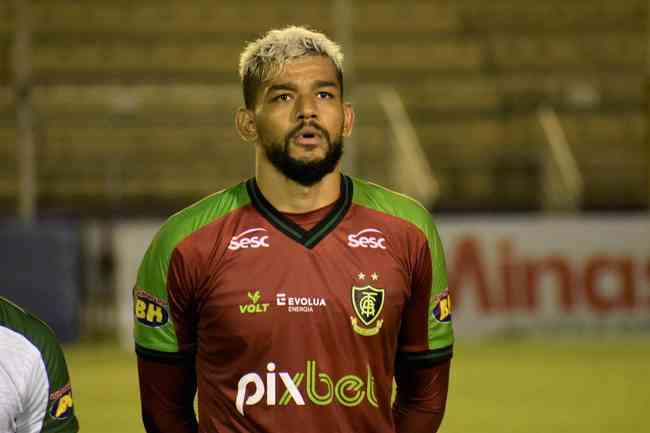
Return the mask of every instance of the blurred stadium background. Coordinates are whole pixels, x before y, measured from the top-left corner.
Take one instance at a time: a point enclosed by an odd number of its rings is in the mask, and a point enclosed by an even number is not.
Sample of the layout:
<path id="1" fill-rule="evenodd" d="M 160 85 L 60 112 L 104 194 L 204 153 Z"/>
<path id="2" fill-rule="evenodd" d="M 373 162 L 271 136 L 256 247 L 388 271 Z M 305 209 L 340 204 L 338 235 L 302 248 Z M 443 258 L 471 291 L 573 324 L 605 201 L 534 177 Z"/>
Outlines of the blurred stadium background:
<path id="1" fill-rule="evenodd" d="M 343 44 L 346 55 L 346 93 L 357 109 L 358 125 L 346 145 L 346 171 L 401 190 L 419 198 L 436 215 L 447 251 L 459 341 L 443 433 L 540 432 L 644 432 L 650 429 L 650 87 L 649 13 L 647 0 L 430 0 L 337 0 L 316 2 L 223 0 L 86 0 L 4 0 L 0 8 L 0 292 L 46 319 L 65 342 L 83 432 L 140 432 L 136 373 L 129 335 L 129 297 L 135 269 L 156 226 L 172 212 L 252 174 L 253 149 L 239 141 L 233 126 L 234 111 L 242 101 L 237 72 L 238 55 L 244 44 L 270 28 L 302 23 L 323 31 Z"/>

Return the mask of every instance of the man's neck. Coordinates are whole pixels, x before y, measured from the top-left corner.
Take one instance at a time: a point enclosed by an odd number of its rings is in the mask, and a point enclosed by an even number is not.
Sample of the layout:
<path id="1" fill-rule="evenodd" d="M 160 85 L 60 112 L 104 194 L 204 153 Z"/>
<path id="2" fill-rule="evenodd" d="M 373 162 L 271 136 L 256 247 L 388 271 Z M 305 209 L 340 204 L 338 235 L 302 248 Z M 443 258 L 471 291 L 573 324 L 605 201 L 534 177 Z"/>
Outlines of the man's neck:
<path id="1" fill-rule="evenodd" d="M 278 211 L 292 213 L 306 213 L 330 205 L 340 197 L 340 172 L 336 170 L 326 176 L 319 182 L 311 186 L 303 186 L 287 178 L 269 163 L 257 163 L 256 168 L 256 183 L 264 196 Z"/>

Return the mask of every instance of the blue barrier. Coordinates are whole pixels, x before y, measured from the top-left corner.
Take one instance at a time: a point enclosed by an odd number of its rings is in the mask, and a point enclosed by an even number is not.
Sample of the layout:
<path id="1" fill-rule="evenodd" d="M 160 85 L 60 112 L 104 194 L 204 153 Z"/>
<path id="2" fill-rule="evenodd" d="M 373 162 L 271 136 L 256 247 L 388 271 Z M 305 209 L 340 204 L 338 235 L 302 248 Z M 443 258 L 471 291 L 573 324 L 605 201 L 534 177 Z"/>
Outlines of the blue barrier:
<path id="1" fill-rule="evenodd" d="M 78 224 L 60 221 L 40 221 L 33 224 L 25 224 L 13 221 L 0 223 L 0 294 L 34 314 L 49 324 L 62 342 L 72 342 L 78 340 L 80 331 L 79 317 L 80 293 L 80 232 Z"/>

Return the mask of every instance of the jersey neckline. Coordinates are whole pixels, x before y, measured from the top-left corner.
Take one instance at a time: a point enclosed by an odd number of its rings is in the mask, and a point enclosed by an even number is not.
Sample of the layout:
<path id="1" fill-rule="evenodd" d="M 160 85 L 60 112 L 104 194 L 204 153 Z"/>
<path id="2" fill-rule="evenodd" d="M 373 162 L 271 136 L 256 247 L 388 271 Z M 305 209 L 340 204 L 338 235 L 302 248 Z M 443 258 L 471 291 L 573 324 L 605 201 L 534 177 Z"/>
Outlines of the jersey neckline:
<path id="1" fill-rule="evenodd" d="M 290 238 L 309 249 L 313 248 L 330 232 L 342 221 L 351 206 L 353 193 L 353 183 L 349 177 L 341 174 L 340 193 L 339 197 L 328 214 L 310 230 L 306 230 L 301 227 L 275 208 L 262 194 L 256 182 L 255 178 L 250 178 L 246 183 L 246 188 L 252 204 L 257 211 L 271 224 Z"/>

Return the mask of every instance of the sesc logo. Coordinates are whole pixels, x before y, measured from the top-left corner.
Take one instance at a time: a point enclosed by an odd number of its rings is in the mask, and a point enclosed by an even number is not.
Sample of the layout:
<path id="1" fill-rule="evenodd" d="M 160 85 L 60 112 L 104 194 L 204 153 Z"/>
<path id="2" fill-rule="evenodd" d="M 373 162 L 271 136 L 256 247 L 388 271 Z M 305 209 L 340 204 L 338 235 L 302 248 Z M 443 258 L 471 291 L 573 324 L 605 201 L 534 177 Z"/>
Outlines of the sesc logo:
<path id="1" fill-rule="evenodd" d="M 235 251 L 240 249 L 253 248 L 267 248 L 271 246 L 268 243 L 269 235 L 259 235 L 249 236 L 253 233 L 260 232 L 266 232 L 266 229 L 260 228 L 254 228 L 245 231 L 236 236 L 232 237 L 229 244 L 228 249 Z"/>
<path id="2" fill-rule="evenodd" d="M 381 249 L 386 250 L 385 241 L 383 234 L 380 230 L 372 228 L 367 228 L 355 234 L 348 235 L 348 245 L 353 248 L 362 248 Z"/>

